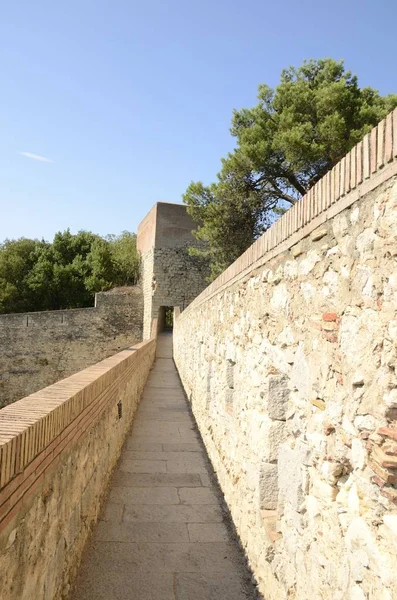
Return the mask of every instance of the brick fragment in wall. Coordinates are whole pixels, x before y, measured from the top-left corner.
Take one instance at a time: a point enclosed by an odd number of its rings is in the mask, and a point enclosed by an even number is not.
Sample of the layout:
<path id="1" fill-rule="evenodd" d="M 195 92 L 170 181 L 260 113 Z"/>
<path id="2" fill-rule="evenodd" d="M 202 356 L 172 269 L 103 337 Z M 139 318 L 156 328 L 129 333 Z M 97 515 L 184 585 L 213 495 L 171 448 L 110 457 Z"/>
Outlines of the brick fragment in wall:
<path id="1" fill-rule="evenodd" d="M 382 427 L 378 429 L 378 434 L 383 436 L 397 441 L 397 427 Z"/>

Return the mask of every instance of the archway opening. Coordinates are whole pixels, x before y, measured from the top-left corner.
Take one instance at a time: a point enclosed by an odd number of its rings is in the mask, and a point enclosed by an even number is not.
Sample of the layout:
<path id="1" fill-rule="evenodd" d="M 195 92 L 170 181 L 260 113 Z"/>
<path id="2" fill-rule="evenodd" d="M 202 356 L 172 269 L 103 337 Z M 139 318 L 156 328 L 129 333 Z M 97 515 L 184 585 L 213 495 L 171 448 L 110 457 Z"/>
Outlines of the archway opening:
<path id="1" fill-rule="evenodd" d="M 174 306 L 161 306 L 159 309 L 159 325 L 158 330 L 168 332 L 172 331 L 173 327 L 173 320 Z"/>

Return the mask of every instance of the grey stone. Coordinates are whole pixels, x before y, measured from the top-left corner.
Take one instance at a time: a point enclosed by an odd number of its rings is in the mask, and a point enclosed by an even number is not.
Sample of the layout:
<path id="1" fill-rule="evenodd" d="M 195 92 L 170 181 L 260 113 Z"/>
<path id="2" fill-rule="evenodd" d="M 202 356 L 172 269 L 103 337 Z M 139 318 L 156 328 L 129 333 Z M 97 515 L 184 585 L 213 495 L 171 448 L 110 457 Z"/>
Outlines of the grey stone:
<path id="1" fill-rule="evenodd" d="M 130 505 L 122 506 L 123 510 L 123 521 L 128 522 L 191 523 L 221 523 L 223 518 L 222 511 L 219 506 L 210 504 L 204 505 L 195 504 L 197 505 Z"/>
<path id="2" fill-rule="evenodd" d="M 193 454 L 186 454 L 186 456 L 199 458 L 199 460 L 188 460 L 180 459 L 168 460 L 166 463 L 167 472 L 172 473 L 193 473 L 204 474 L 208 471 L 206 465 L 201 456 Z"/>
<path id="3" fill-rule="evenodd" d="M 145 443 L 135 442 L 132 438 L 128 438 L 125 444 L 124 448 L 128 450 L 147 452 L 157 452 L 163 450 L 162 444 L 158 443 Z"/>
<path id="4" fill-rule="evenodd" d="M 254 586 L 248 581 L 243 581 L 240 577 L 229 574 L 225 575 L 216 574 L 218 575 L 185 574 L 176 575 L 176 600 L 244 600 L 244 598 L 252 598 L 254 594 Z"/>
<path id="5" fill-rule="evenodd" d="M 120 470 L 130 473 L 157 473 L 166 472 L 166 462 L 157 460 L 131 460 L 122 458 L 120 465 Z"/>
<path id="6" fill-rule="evenodd" d="M 166 487 L 144 487 L 140 488 L 134 487 L 115 487 L 110 490 L 109 497 L 111 501 L 127 504 L 179 504 L 179 498 L 176 488 Z M 189 488 L 182 488 L 187 490 Z"/>
<path id="7" fill-rule="evenodd" d="M 277 507 L 278 495 L 278 464 L 262 462 L 259 475 L 259 508 L 262 510 L 272 510 Z"/>
<path id="8" fill-rule="evenodd" d="M 122 517 L 124 510 L 124 504 L 108 501 L 100 517 L 101 520 L 106 521 L 121 522 Z"/>
<path id="9" fill-rule="evenodd" d="M 118 523 L 110 522 L 103 522 L 99 523 L 96 529 L 94 537 L 94 543 L 105 542 L 131 542 L 133 539 L 135 543 L 145 542 L 149 543 L 158 542 L 177 543 L 190 541 L 187 529 L 185 523 L 153 522 L 136 522 L 129 522 Z"/>
<path id="10" fill-rule="evenodd" d="M 203 475 L 192 473 L 156 473 L 152 474 L 140 473 L 128 473 L 120 470 L 113 476 L 112 485 L 116 487 L 198 487 L 204 485 L 202 479 Z"/>
<path id="11" fill-rule="evenodd" d="M 218 504 L 218 500 L 214 492 L 210 488 L 206 488 L 182 488 L 178 490 L 180 500 L 182 504 Z"/>
<path id="12" fill-rule="evenodd" d="M 303 479 L 302 468 L 302 463 L 300 453 L 290 448 L 287 444 L 283 444 L 279 449 L 278 462 L 278 480 L 279 492 L 278 497 L 280 507 L 286 502 L 289 502 L 293 508 L 297 511 L 301 510 L 304 499 Z"/>
<path id="13" fill-rule="evenodd" d="M 190 542 L 225 542 L 229 540 L 229 535 L 227 529 L 223 523 L 213 523 L 209 524 L 197 523 L 187 524 Z"/>
<path id="14" fill-rule="evenodd" d="M 89 548 L 85 562 L 82 564 L 81 571 L 83 575 L 88 571 L 124 573 L 128 572 L 130 578 L 142 572 L 146 573 L 146 582 L 148 582 L 148 573 L 211 573 L 215 574 L 224 573 L 235 573 L 242 565 L 242 558 L 234 543 L 229 542 L 207 543 L 146 543 L 112 542 L 101 542 Z M 76 596 L 73 600 L 85 600 L 84 596 Z"/>
<path id="15" fill-rule="evenodd" d="M 268 415 L 271 419 L 280 420 L 286 420 L 288 405 L 289 392 L 288 385 L 288 378 L 284 375 L 270 375 L 268 385 Z"/>
<path id="16" fill-rule="evenodd" d="M 164 451 L 171 452 L 203 452 L 203 446 L 198 442 L 194 442 L 190 443 L 177 443 L 163 444 Z"/>
<path id="17" fill-rule="evenodd" d="M 135 573 L 133 578 L 129 570 L 117 570 L 99 569 L 94 566 L 90 569 L 83 566 L 77 581 L 77 589 L 71 600 L 152 600 L 157 597 L 163 600 L 175 600 L 174 591 L 174 576 L 170 573 L 163 573 L 151 572 L 150 577 L 150 586 L 148 583 L 148 577 L 147 573 Z"/>

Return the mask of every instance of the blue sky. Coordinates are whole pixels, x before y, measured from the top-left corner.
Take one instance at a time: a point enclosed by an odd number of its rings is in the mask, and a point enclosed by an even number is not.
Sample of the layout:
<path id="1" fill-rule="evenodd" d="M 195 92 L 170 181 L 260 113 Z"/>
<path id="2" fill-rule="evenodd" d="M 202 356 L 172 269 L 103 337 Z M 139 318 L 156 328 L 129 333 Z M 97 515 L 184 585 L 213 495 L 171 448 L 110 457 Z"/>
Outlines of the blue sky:
<path id="1" fill-rule="evenodd" d="M 146 1 L 120 0 L 5 0 L 0 7 L 1 90 L 0 95 L 0 239 L 24 236 L 50 239 L 58 229 L 88 229 L 100 234 L 117 233 L 124 229 L 135 231 L 139 222 L 156 201 L 181 202 L 181 195 L 191 180 L 212 181 L 219 169 L 219 159 L 234 147 L 229 130 L 232 109 L 255 104 L 258 83 L 277 85 L 281 69 L 292 64 L 297 66 L 306 58 L 345 58 L 346 66 L 359 76 L 359 84 L 376 86 L 382 94 L 397 92 L 397 71 L 395 63 L 395 27 L 397 12 L 394 0 L 334 0 L 330 3 L 311 0 L 272 2 L 256 0 Z M 34 159 L 30 154 L 48 158 L 51 162 Z"/>

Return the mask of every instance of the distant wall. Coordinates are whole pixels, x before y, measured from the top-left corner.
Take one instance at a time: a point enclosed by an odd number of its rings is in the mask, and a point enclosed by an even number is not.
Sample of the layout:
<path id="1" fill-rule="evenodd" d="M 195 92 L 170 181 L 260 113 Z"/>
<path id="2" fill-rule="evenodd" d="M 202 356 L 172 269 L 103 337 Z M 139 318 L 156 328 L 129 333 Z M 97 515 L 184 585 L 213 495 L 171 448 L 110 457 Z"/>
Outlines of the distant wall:
<path id="1" fill-rule="evenodd" d="M 340 163 L 181 313 L 174 321 L 174 359 L 238 532 L 265 599 L 273 600 L 320 598 L 324 600 L 395 600 L 397 596 L 397 219 L 397 108 L 354 148 Z"/>
<path id="2" fill-rule="evenodd" d="M 0 315 L 0 407 L 34 392 L 101 360 L 142 339 L 143 313 L 143 297 L 140 287 L 133 287 L 96 294 L 96 306 L 92 308 Z"/>
<path id="3" fill-rule="evenodd" d="M 206 287 L 206 278 L 208 274 L 208 265 L 200 258 L 189 255 L 189 248 L 198 244 L 191 231 L 198 226 L 188 214 L 184 205 L 159 202 L 155 205 L 138 227 L 137 247 L 141 255 L 142 273 L 142 284 L 145 304 L 144 313 L 144 339 L 149 338 L 152 319 L 157 317 L 160 306 L 186 306 Z"/>
<path id="4" fill-rule="evenodd" d="M 68 378 L 4 408 L 0 413 L 0 600 L 59 600 L 67 597 L 76 574 L 84 546 L 97 519 L 112 470 L 117 462 L 123 442 L 132 422 L 149 372 L 154 359 L 156 343 L 155 339 L 127 349 Z"/>

